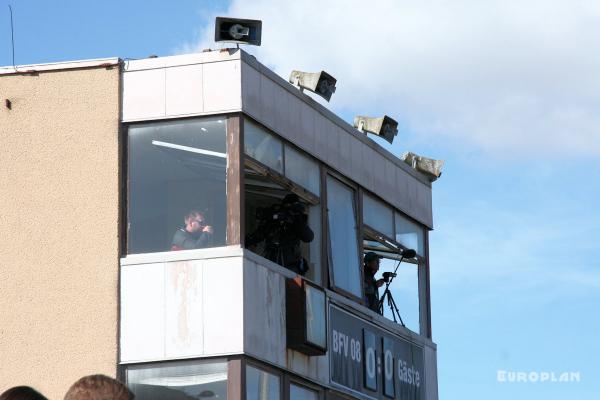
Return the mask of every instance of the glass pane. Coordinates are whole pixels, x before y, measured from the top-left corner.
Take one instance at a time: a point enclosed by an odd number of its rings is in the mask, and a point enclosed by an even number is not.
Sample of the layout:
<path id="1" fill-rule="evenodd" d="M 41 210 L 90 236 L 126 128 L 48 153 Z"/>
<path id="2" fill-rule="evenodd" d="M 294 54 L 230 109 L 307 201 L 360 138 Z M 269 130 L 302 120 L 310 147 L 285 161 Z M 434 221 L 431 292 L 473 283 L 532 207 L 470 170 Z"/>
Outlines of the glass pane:
<path id="1" fill-rule="evenodd" d="M 226 120 L 209 118 L 200 119 L 149 123 L 130 126 L 128 131 L 129 149 L 128 171 L 129 195 L 129 240 L 128 253 L 145 253 L 225 245 L 226 222 Z"/>
<path id="2" fill-rule="evenodd" d="M 129 366 L 126 373 L 128 385 L 134 394 L 136 400 L 156 400 L 182 398 L 200 398 L 227 399 L 227 361 L 213 362 L 192 361 L 194 362 L 187 362 L 164 363 L 140 366 Z"/>
<path id="3" fill-rule="evenodd" d="M 373 198 L 370 196 L 365 194 L 363 197 L 363 217 L 364 223 L 393 239 L 394 232 L 393 210 L 382 202 Z"/>
<path id="4" fill-rule="evenodd" d="M 410 249 L 414 249 L 419 255 L 424 255 L 424 237 L 423 228 L 419 225 L 409 220 L 397 212 L 395 216 L 396 234 L 396 241 Z"/>
<path id="5" fill-rule="evenodd" d="M 290 384 L 290 400 L 318 400 L 318 392 L 295 384 Z"/>
<path id="6" fill-rule="evenodd" d="M 286 145 L 285 148 L 285 175 L 290 179 L 317 195 L 320 195 L 320 175 L 318 163 L 291 147 Z"/>
<path id="7" fill-rule="evenodd" d="M 330 246 L 333 269 L 333 278 L 335 286 L 355 295 L 361 298 L 361 275 L 359 267 L 358 259 L 357 237 L 354 200 L 354 191 L 334 178 L 328 176 L 327 181 L 327 200 Z"/>
<path id="8" fill-rule="evenodd" d="M 307 284 L 305 285 L 306 295 L 306 306 L 307 340 L 311 343 L 326 349 L 326 328 L 325 305 L 325 293 Z"/>
<path id="9" fill-rule="evenodd" d="M 280 384 L 279 377 L 248 365 L 246 367 L 246 400 L 278 400 L 280 397 Z"/>
<path id="10" fill-rule="evenodd" d="M 407 328 L 417 333 L 420 331 L 419 318 L 418 276 L 418 265 L 403 261 L 396 271 L 397 275 L 390 285 L 390 291 L 397 305 L 401 317 Z M 399 261 L 385 258 L 380 261 L 380 269 L 378 275 L 386 271 L 393 272 L 398 262 Z M 384 316 L 389 319 L 393 319 L 388 301 L 384 300 Z M 380 295 L 383 296 L 384 285 L 380 291 Z M 379 279 L 379 275 L 375 278 Z"/>
<path id="11" fill-rule="evenodd" d="M 274 170 L 283 174 L 283 146 L 281 141 L 256 124 L 247 119 L 244 122 L 244 150 L 246 154 Z"/>

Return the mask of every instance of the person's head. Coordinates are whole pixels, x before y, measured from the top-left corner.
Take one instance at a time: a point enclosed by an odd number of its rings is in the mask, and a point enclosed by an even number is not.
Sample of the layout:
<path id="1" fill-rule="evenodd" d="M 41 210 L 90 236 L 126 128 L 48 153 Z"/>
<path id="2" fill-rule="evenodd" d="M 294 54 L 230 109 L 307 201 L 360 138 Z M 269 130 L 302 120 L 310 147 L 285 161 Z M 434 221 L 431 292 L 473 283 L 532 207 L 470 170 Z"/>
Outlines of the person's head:
<path id="1" fill-rule="evenodd" d="M 17 386 L 7 390 L 0 395 L 0 400 L 47 400 L 47 398 L 32 388 L 28 386 Z"/>
<path id="2" fill-rule="evenodd" d="M 65 395 L 64 400 L 133 400 L 135 395 L 124 385 L 118 381 L 107 376 L 98 374 L 87 376 L 81 378 L 73 384 Z"/>
<path id="3" fill-rule="evenodd" d="M 185 228 L 188 232 L 193 233 L 202 231 L 205 225 L 205 221 L 204 214 L 201 212 L 196 210 L 192 210 L 185 216 L 184 221 L 186 226 Z"/>
<path id="4" fill-rule="evenodd" d="M 383 258 L 383 257 L 373 252 L 369 252 L 365 254 L 364 259 L 365 267 L 369 269 L 374 275 L 379 269 L 380 263 L 380 259 Z"/>

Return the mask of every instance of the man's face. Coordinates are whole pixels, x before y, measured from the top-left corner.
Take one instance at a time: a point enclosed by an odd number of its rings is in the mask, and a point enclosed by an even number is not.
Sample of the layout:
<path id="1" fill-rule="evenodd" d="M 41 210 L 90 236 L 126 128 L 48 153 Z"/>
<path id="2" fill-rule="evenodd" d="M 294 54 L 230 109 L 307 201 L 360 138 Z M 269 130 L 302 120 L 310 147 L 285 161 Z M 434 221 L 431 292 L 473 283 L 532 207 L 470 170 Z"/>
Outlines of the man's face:
<path id="1" fill-rule="evenodd" d="M 204 227 L 204 218 L 201 214 L 197 214 L 191 218 L 187 221 L 186 227 L 187 231 L 193 233 L 201 231 Z"/>
<path id="2" fill-rule="evenodd" d="M 380 260 L 377 258 L 368 263 L 369 268 L 370 268 L 374 275 L 379 269 L 380 265 Z"/>

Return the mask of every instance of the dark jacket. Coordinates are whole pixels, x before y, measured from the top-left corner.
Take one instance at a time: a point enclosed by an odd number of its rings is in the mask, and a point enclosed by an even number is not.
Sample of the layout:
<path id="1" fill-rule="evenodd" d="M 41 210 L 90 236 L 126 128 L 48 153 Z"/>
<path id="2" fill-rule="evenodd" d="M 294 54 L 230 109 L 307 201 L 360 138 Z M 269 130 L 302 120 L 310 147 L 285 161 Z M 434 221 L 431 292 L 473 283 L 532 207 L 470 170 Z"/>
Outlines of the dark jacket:
<path id="1" fill-rule="evenodd" d="M 212 243 L 212 235 L 206 232 L 202 232 L 195 234 L 189 232 L 183 228 L 179 228 L 175 233 L 172 240 L 171 251 L 195 249 L 209 247 Z"/>
<path id="2" fill-rule="evenodd" d="M 370 269 L 365 267 L 364 270 L 364 289 L 366 306 L 370 309 L 380 314 L 379 303 L 379 291 L 374 274 L 372 273 Z"/>

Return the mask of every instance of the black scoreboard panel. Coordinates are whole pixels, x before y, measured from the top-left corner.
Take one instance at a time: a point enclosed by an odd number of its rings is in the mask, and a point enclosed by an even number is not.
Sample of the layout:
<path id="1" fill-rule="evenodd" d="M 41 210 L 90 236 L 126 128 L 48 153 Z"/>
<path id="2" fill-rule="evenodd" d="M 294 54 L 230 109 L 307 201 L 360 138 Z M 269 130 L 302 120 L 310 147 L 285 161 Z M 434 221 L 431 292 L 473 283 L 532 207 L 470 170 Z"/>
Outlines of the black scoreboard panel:
<path id="1" fill-rule="evenodd" d="M 425 381 L 423 349 L 415 344 L 394 335 L 342 310 L 334 305 L 330 305 L 329 341 L 330 377 L 332 382 L 352 390 L 357 391 L 376 398 L 385 398 L 407 400 L 425 400 Z"/>

